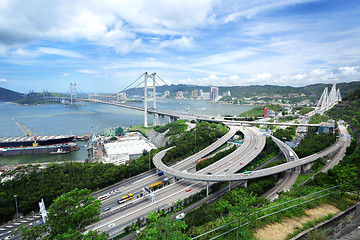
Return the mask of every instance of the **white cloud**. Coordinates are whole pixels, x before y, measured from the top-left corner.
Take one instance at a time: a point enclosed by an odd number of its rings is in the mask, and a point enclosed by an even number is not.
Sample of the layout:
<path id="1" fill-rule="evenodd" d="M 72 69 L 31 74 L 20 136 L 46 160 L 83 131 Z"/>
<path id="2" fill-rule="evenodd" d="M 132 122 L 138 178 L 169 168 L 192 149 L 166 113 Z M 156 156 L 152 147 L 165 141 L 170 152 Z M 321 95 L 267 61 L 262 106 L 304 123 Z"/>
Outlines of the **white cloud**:
<path id="1" fill-rule="evenodd" d="M 107 0 L 102 1 L 92 0 L 84 2 L 80 0 L 66 0 L 58 2 L 43 0 L 24 2 L 20 0 L 13 0 L 6 3 L 3 2 L 0 12 L 1 19 L 0 24 L 0 37 L 0 45 L 9 47 L 19 44 L 27 44 L 33 41 L 42 40 L 71 42 L 81 40 L 87 40 L 105 46 L 115 48 L 116 52 L 123 54 L 133 50 L 141 41 L 137 35 L 139 33 L 164 36 L 177 36 L 204 26 L 212 22 L 213 16 L 211 15 L 213 0 L 203 0 L 199 1 L 185 0 L 161 1 L 133 0 L 129 1 Z M 188 37 L 164 44 L 170 46 L 187 46 L 193 40 Z"/>
<path id="2" fill-rule="evenodd" d="M 354 75 L 359 72 L 356 70 L 360 67 L 340 67 L 339 70 L 345 75 Z"/>
<path id="3" fill-rule="evenodd" d="M 238 20 L 240 18 L 245 18 L 250 19 L 259 14 L 265 12 L 291 5 L 300 4 L 319 1 L 320 0 L 265 0 L 253 1 L 243 0 L 239 0 L 241 1 L 230 2 L 232 8 L 228 9 L 235 9 L 225 16 L 222 21 L 226 23 Z"/>
<path id="4" fill-rule="evenodd" d="M 83 70 L 78 70 L 78 72 L 82 73 L 91 74 L 97 73 L 95 71 L 86 69 L 81 69 Z"/>
<path id="5" fill-rule="evenodd" d="M 160 47 L 163 48 L 169 47 L 174 48 L 192 48 L 193 46 L 193 37 L 188 37 L 182 36 L 184 37 L 168 40 L 164 41 L 160 43 Z"/>
<path id="6" fill-rule="evenodd" d="M 63 76 L 69 76 L 69 73 L 64 73 Z"/>
<path id="7" fill-rule="evenodd" d="M 23 57 L 36 57 L 40 54 L 39 53 L 34 51 L 25 50 L 22 48 L 20 48 L 12 52 L 13 55 Z"/>
<path id="8" fill-rule="evenodd" d="M 254 81 L 265 81 L 270 79 L 271 78 L 271 74 L 266 72 L 267 73 L 256 74 L 252 75 L 252 78 L 250 78 Z"/>
<path id="9" fill-rule="evenodd" d="M 57 55 L 66 57 L 77 58 L 84 58 L 86 57 L 82 55 L 72 51 L 57 48 L 43 47 L 39 47 L 38 50 L 41 53 L 52 55 Z"/>
<path id="10" fill-rule="evenodd" d="M 6 83 L 8 81 L 6 79 L 2 78 L 1 80 L 0 78 L 0 83 Z"/>
<path id="11" fill-rule="evenodd" d="M 248 49 L 233 51 L 212 55 L 198 59 L 197 59 L 192 62 L 194 62 L 196 66 L 210 66 L 217 65 L 225 63 L 232 63 L 238 60 L 244 59 L 254 55 L 259 51 L 258 49 L 248 48 Z"/>

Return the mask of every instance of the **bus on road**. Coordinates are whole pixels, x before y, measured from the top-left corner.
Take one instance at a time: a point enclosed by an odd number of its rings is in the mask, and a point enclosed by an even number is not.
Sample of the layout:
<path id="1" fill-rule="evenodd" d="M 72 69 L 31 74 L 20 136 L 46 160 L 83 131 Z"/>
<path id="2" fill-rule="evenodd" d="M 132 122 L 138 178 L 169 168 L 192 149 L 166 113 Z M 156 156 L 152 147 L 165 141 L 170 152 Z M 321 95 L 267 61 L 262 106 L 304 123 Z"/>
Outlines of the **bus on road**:
<path id="1" fill-rule="evenodd" d="M 120 204 L 130 200 L 133 199 L 133 194 L 130 194 L 126 195 L 118 199 L 118 203 Z"/>

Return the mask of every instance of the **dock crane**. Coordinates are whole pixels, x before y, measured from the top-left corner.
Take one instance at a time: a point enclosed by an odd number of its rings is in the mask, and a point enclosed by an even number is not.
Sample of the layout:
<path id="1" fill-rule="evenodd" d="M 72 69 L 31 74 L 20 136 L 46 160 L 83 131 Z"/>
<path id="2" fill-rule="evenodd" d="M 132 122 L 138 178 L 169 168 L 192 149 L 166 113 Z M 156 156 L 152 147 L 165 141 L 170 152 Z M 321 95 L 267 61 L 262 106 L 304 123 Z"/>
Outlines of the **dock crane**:
<path id="1" fill-rule="evenodd" d="M 28 137 L 32 137 L 34 139 L 33 146 L 34 147 L 40 146 L 39 145 L 37 142 L 37 137 L 38 139 L 37 131 L 34 136 L 29 129 L 31 128 L 27 128 L 21 121 L 17 121 L 16 119 L 12 118 L 12 119 L 17 125 L 25 134 Z"/>

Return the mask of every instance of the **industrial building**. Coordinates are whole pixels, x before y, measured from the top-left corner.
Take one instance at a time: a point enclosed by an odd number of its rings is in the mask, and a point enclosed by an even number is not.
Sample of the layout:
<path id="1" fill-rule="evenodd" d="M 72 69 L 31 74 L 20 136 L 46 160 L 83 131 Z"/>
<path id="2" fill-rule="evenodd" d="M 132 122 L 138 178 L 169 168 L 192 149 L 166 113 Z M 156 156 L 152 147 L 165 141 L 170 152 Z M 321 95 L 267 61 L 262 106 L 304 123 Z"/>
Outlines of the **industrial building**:
<path id="1" fill-rule="evenodd" d="M 146 139 L 139 133 L 131 133 L 121 138 L 117 141 L 104 144 L 104 149 L 106 154 L 103 158 L 103 163 L 112 163 L 116 165 L 120 165 L 124 164 L 128 161 L 139 158 L 143 154 L 144 150 L 149 151 L 157 147 L 152 143 Z"/>

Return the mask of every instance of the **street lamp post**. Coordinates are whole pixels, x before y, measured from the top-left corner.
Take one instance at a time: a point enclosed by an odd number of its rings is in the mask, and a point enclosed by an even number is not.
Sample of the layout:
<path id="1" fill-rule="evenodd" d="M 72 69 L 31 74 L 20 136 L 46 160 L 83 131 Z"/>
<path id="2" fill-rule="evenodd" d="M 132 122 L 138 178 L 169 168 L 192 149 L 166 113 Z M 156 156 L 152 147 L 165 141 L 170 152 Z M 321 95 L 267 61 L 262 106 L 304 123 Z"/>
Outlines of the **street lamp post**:
<path id="1" fill-rule="evenodd" d="M 17 195 L 14 195 L 16 207 L 17 215 L 17 219 L 19 216 L 18 212 L 17 199 Z"/>

